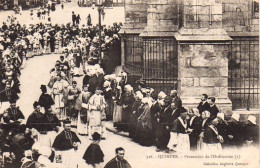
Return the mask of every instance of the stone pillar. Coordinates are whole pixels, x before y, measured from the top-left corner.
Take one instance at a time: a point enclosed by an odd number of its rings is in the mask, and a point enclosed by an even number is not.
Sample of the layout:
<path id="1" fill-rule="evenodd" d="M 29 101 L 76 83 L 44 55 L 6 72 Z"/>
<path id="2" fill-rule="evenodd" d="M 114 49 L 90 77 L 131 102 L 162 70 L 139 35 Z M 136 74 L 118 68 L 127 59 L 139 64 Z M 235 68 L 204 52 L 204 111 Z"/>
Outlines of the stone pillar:
<path id="1" fill-rule="evenodd" d="M 183 6 L 184 25 L 175 35 L 176 39 L 178 42 L 178 90 L 183 101 L 183 105 L 187 107 L 197 107 L 200 101 L 201 94 L 206 94 L 210 96 L 216 97 L 216 103 L 221 111 L 230 116 L 232 109 L 232 104 L 228 96 L 228 61 L 227 57 L 229 53 L 229 46 L 231 39 L 225 30 L 221 28 L 222 26 L 222 3 L 218 0 L 183 0 Z"/>
<path id="2" fill-rule="evenodd" d="M 147 24 L 147 7 L 148 9 L 147 1 L 149 0 L 125 0 L 125 22 L 121 30 L 120 31 L 121 34 L 125 33 L 128 34 L 140 34 L 144 28 Z"/>
<path id="3" fill-rule="evenodd" d="M 141 35 L 143 37 L 148 37 L 161 36 L 159 37 L 165 36 L 169 37 L 170 36 L 174 37 L 174 31 L 175 33 L 178 29 L 178 7 L 177 0 L 148 0 L 147 19 L 147 25 Z"/>
<path id="4" fill-rule="evenodd" d="M 143 77 L 146 81 L 149 86 L 154 88 L 156 95 L 161 89 L 167 92 L 171 89 L 175 88 L 177 81 L 173 79 L 176 78 L 177 80 L 177 44 L 174 35 L 178 30 L 178 7 L 177 0 L 148 0 L 147 19 L 147 25 L 143 31 L 140 35 L 143 40 L 143 49 L 144 47 L 143 60 L 144 63 L 143 68 L 144 68 Z"/>

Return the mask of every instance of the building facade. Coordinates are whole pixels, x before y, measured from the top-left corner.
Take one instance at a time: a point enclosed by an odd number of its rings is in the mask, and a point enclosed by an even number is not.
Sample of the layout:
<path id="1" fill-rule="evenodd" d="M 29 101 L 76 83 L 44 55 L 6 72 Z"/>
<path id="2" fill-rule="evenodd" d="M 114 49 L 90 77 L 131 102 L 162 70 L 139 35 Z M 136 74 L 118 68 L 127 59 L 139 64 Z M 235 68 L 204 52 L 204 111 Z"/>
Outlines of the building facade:
<path id="1" fill-rule="evenodd" d="M 184 106 L 193 107 L 200 101 L 201 94 L 204 93 L 217 98 L 216 102 L 227 115 L 231 113 L 232 109 L 244 109 L 249 110 L 258 109 L 259 105 L 259 23 L 259 3 L 255 0 L 125 0 L 125 21 L 124 26 L 121 30 L 122 40 L 121 45 L 122 49 L 121 62 L 123 69 L 127 72 L 132 83 L 136 80 L 142 78 L 146 81 L 148 86 L 153 87 L 157 93 L 161 90 L 168 91 L 171 89 L 177 89 L 183 101 Z"/>

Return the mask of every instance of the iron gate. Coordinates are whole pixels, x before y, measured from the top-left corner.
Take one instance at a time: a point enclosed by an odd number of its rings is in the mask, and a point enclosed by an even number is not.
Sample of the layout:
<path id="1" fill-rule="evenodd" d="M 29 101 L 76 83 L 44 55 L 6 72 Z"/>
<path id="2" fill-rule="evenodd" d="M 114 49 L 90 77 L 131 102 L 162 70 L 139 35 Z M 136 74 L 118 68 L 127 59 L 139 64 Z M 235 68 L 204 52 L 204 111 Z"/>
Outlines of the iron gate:
<path id="1" fill-rule="evenodd" d="M 130 83 L 133 84 L 135 80 L 142 78 L 147 82 L 147 86 L 151 87 L 155 89 L 155 93 L 156 95 L 159 91 L 163 91 L 167 92 L 171 89 L 177 89 L 177 80 L 178 70 L 177 72 L 178 67 L 177 46 L 175 39 L 171 38 L 167 39 L 163 38 L 156 38 L 158 39 L 151 38 L 147 38 L 143 39 L 136 35 L 132 35 L 130 36 L 126 36 L 122 39 L 124 39 L 124 69 L 129 75 L 130 79 Z"/>
<path id="2" fill-rule="evenodd" d="M 156 95 L 159 91 L 163 91 L 167 93 L 172 89 L 177 89 L 178 64 L 177 49 L 177 42 L 172 38 L 167 39 L 163 38 L 159 38 L 155 39 L 144 39 L 144 52 L 143 57 L 144 61 L 143 63 L 144 68 L 143 77 L 147 82 L 149 86 L 155 89 L 155 90 Z"/>
<path id="3" fill-rule="evenodd" d="M 229 55 L 229 74 L 228 87 L 229 85 L 228 91 L 229 97 L 232 101 L 233 109 L 242 109 L 246 108 L 247 110 L 254 109 L 259 109 L 259 37 L 231 37 L 234 39 L 231 43 L 231 52 Z"/>

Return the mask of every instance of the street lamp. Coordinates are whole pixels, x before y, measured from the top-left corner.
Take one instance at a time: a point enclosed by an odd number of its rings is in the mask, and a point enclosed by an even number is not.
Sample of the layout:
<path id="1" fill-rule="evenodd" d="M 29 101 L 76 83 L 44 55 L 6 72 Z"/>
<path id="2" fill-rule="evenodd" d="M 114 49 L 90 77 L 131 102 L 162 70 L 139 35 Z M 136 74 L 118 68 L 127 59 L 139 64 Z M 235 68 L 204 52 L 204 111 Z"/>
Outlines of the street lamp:
<path id="1" fill-rule="evenodd" d="M 99 50 L 98 59 L 100 65 L 101 62 L 101 13 L 103 16 L 104 12 L 104 4 L 105 0 L 96 0 L 96 5 L 98 8 L 99 23 Z"/>

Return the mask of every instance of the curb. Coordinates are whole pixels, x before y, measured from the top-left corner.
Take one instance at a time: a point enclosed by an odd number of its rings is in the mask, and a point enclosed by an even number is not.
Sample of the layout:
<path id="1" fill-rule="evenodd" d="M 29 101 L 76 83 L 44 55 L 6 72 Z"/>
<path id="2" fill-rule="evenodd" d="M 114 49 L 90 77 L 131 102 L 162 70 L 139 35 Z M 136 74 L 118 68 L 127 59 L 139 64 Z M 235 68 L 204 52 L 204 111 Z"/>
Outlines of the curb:
<path id="1" fill-rule="evenodd" d="M 106 131 L 107 129 L 108 131 L 113 133 L 117 135 L 121 135 L 120 136 L 129 138 L 128 133 L 122 131 L 118 131 L 116 128 L 112 128 L 106 127 Z"/>

